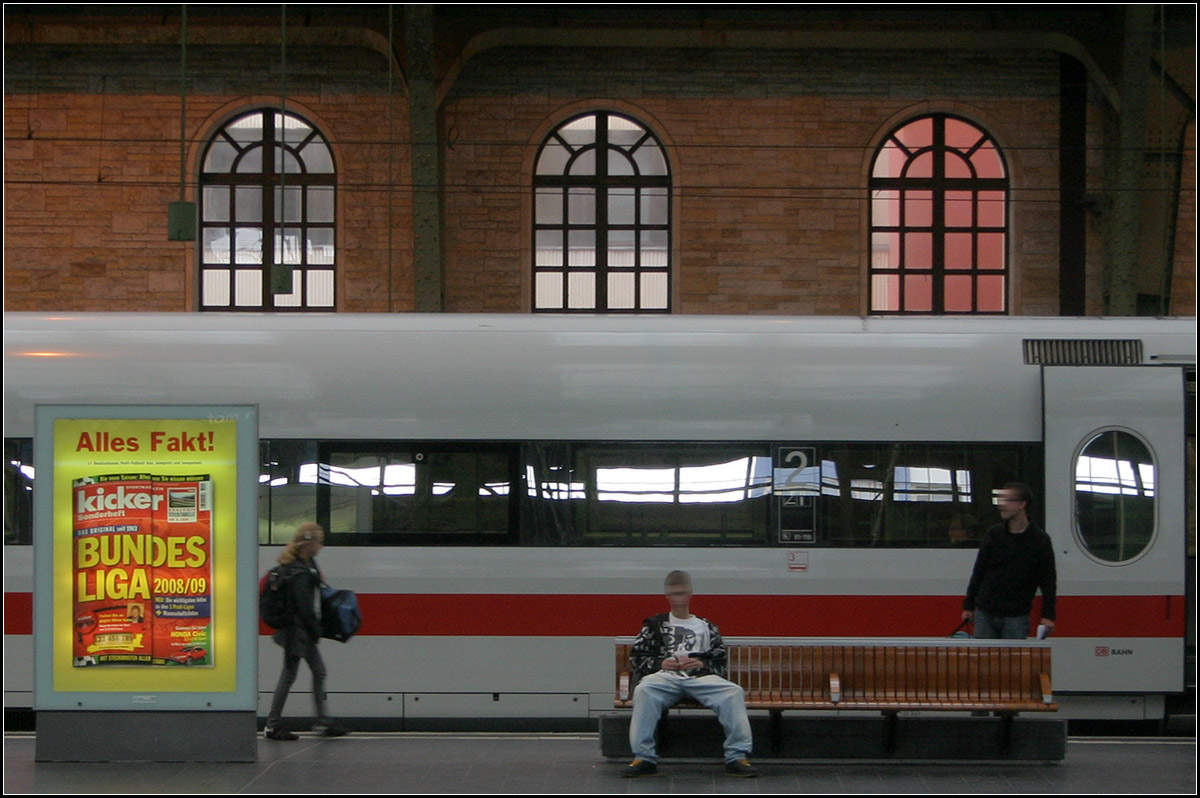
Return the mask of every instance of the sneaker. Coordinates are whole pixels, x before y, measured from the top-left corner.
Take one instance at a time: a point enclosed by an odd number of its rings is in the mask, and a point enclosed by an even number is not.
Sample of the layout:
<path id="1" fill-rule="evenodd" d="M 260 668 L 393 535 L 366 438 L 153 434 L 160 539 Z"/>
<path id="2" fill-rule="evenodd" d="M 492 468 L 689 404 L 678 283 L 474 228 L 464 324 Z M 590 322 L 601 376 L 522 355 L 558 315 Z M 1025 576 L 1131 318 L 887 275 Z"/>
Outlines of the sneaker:
<path id="1" fill-rule="evenodd" d="M 730 776 L 750 778 L 759 776 L 759 772 L 751 765 L 747 759 L 740 759 L 725 763 L 725 773 Z"/>
<path id="2" fill-rule="evenodd" d="M 313 730 L 318 736 L 329 737 L 338 737 L 346 735 L 348 733 L 345 728 L 335 723 L 331 723 L 314 726 Z"/>
<path id="3" fill-rule="evenodd" d="M 283 741 L 294 741 L 299 739 L 298 735 L 277 727 L 265 727 L 263 733 L 265 739 Z"/>
<path id="4" fill-rule="evenodd" d="M 620 776 L 624 778 L 634 778 L 642 776 L 654 775 L 657 771 L 657 764 L 636 757 L 631 763 L 620 771 Z"/>

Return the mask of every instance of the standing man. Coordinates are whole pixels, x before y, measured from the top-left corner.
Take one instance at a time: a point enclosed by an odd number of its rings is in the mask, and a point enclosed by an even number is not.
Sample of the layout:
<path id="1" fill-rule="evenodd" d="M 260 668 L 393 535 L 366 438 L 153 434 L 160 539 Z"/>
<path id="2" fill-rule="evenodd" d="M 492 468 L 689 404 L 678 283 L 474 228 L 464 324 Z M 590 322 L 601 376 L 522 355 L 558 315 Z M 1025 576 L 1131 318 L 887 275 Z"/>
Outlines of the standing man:
<path id="1" fill-rule="evenodd" d="M 657 773 L 657 757 L 654 736 L 661 713 L 685 697 L 690 697 L 716 712 L 726 734 L 724 749 L 726 775 L 755 778 L 758 774 L 747 759 L 753 745 L 742 688 L 722 677 L 726 669 L 726 652 L 718 628 L 707 620 L 691 614 L 689 608 L 693 590 L 690 576 L 684 571 L 673 571 L 665 578 L 665 594 L 671 608 L 669 612 L 646 619 L 631 652 L 631 664 L 639 680 L 634 691 L 630 741 L 635 758 L 620 774 L 624 777 L 637 777 Z"/>
<path id="2" fill-rule="evenodd" d="M 1007 483 L 999 493 L 998 504 L 1003 523 L 989 529 L 979 549 L 963 605 L 963 620 L 974 620 L 975 638 L 1024 639 L 1028 634 L 1033 597 L 1040 587 L 1042 594 L 1041 624 L 1052 630 L 1055 622 L 1056 572 L 1052 543 L 1046 532 L 1030 520 L 1027 514 L 1034 496 L 1027 484 Z"/>

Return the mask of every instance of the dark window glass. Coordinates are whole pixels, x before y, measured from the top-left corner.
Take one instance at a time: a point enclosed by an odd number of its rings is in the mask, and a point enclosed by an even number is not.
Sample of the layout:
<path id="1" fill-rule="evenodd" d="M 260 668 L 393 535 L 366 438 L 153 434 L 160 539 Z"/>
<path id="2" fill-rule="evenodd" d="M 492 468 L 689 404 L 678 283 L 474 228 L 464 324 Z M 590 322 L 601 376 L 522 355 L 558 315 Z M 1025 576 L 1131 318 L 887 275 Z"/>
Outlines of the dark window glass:
<path id="1" fill-rule="evenodd" d="M 768 540 L 771 485 L 771 464 L 768 447 L 666 444 L 649 447 L 622 445 L 582 445 L 575 448 L 574 475 L 582 484 L 578 487 L 568 485 L 566 493 L 573 506 L 577 543 L 587 544 L 651 545 L 656 544 L 765 544 Z"/>
<path id="2" fill-rule="evenodd" d="M 871 208 L 870 307 L 872 313 L 993 314 L 1007 313 L 1007 213 L 1008 179 L 1002 156 L 989 134 L 967 121 L 942 114 L 912 120 L 889 135 L 875 156 L 870 182 Z"/>
<path id="3" fill-rule="evenodd" d="M 316 441 L 275 439 L 261 441 L 260 448 L 262 464 L 259 477 L 259 541 L 263 544 L 283 545 L 291 541 L 297 528 L 304 523 L 317 520 L 317 494 L 318 446 Z"/>
<path id="4" fill-rule="evenodd" d="M 1006 483 L 1019 479 L 1034 485 L 1040 484 L 1041 448 L 1033 444 L 939 444 L 899 443 L 891 444 L 820 444 L 780 448 L 776 463 L 775 489 L 778 504 L 780 540 L 831 546 L 976 546 L 987 528 L 999 522 L 995 501 L 996 491 Z"/>
<path id="5" fill-rule="evenodd" d="M 201 310 L 333 310 L 335 303 L 335 176 L 330 148 L 324 137 L 310 123 L 294 114 L 263 108 L 240 116 L 223 126 L 210 141 L 203 158 L 200 178 Z M 263 158 L 263 151 L 274 152 L 274 157 Z"/>
<path id="6" fill-rule="evenodd" d="M 579 116 L 557 127 L 542 144 L 535 167 L 533 229 L 533 309 L 537 311 L 570 312 L 668 312 L 670 308 L 670 174 L 661 144 L 641 123 L 617 113 L 599 112 Z"/>
<path id="7" fill-rule="evenodd" d="M 391 445 L 323 443 L 319 448 L 319 458 L 314 470 L 317 489 L 316 519 L 326 528 L 331 544 L 388 543 L 402 545 L 433 543 L 505 543 L 515 538 L 515 447 L 490 445 L 418 444 Z"/>
<path id="8" fill-rule="evenodd" d="M 1084 447 L 1076 463 L 1075 492 L 1078 534 L 1086 550 L 1100 560 L 1111 563 L 1126 562 L 1140 555 L 1150 544 L 1155 528 L 1156 494 L 1156 468 L 1154 459 L 1147 447 L 1139 438 L 1127 432 L 1112 430 L 1097 435 Z"/>
<path id="9" fill-rule="evenodd" d="M 1019 480 L 1041 485 L 1041 447 L 1037 444 L 808 443 L 771 446 L 765 443 L 481 442 L 397 442 L 264 440 L 260 481 L 260 542 L 280 545 L 289 541 L 299 523 L 315 519 L 328 529 L 331 543 L 358 545 L 512 545 L 549 546 L 762 545 L 932 547 L 975 546 L 988 527 L 999 522 L 994 496 L 1003 483 Z"/>
<path id="10" fill-rule="evenodd" d="M 4 438 L 5 459 L 4 468 L 4 545 L 17 544 L 30 545 L 33 538 L 33 521 L 32 517 L 34 472 L 33 455 L 33 442 L 31 438 Z"/>

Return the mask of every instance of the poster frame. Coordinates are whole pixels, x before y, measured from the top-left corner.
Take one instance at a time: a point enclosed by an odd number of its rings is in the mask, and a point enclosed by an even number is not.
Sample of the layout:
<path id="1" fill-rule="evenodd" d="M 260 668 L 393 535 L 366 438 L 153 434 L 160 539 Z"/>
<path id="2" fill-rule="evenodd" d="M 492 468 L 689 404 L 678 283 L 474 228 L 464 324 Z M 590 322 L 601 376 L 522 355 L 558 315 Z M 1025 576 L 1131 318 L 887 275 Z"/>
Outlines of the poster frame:
<path id="1" fill-rule="evenodd" d="M 256 711 L 257 703 L 258 613 L 256 592 L 258 561 L 257 502 L 259 466 L 258 409 L 256 405 L 38 405 L 35 410 L 34 460 L 40 473 L 34 485 L 34 711 L 86 710 L 179 711 Z M 181 420 L 213 425 L 233 424 L 236 431 L 235 462 L 236 499 L 235 568 L 235 614 L 231 616 L 236 624 L 231 649 L 215 655 L 234 658 L 232 689 L 138 689 L 137 668 L 119 668 L 131 675 L 129 689 L 56 689 L 55 674 L 73 665 L 55 656 L 55 624 L 72 610 L 56 606 L 55 581 L 56 541 L 55 501 L 57 482 L 55 429 L 59 421 L 96 420 L 126 422 Z"/>

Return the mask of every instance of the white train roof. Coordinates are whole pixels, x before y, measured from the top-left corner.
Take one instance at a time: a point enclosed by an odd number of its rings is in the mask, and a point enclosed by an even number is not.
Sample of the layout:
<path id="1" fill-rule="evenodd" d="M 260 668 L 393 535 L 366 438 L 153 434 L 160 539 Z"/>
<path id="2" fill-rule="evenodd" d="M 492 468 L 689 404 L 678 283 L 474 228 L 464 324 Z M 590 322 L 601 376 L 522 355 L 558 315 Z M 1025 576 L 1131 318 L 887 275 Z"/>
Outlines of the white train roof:
<path id="1" fill-rule="evenodd" d="M 1039 440 L 1041 436 L 1041 368 L 1024 362 L 1023 341 L 1033 339 L 1140 340 L 1142 365 L 1195 363 L 1195 319 L 990 317 L 984 318 L 923 318 L 533 315 L 529 314 L 10 314 L 5 315 L 5 436 L 30 436 L 36 404 L 258 404 L 261 437 L 548 440 Z"/>

